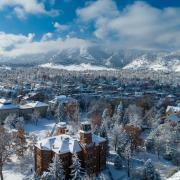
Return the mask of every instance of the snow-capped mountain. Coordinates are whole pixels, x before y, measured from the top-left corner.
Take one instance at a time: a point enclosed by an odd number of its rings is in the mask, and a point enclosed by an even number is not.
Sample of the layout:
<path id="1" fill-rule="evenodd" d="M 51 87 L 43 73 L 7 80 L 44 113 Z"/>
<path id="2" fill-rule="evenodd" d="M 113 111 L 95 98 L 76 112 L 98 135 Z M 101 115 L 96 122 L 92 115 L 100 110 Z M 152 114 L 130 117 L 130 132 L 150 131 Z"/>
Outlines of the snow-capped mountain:
<path id="1" fill-rule="evenodd" d="M 172 53 L 167 52 L 136 50 L 129 50 L 125 49 L 119 50 L 111 50 L 98 46 L 92 46 L 90 47 L 72 48 L 66 49 L 62 49 L 58 51 L 51 52 L 39 54 L 30 55 L 30 54 L 25 55 L 16 57 L 0 57 L 1 64 L 10 65 L 39 65 L 48 63 L 62 65 L 62 67 L 69 66 L 68 68 L 72 66 L 77 67 L 79 64 L 81 67 L 88 67 L 93 66 L 99 67 L 112 68 L 121 69 L 119 68 L 138 70 L 145 69 L 159 71 L 157 70 L 166 71 L 171 71 L 180 72 L 180 52 L 170 52 Z"/>
<path id="2" fill-rule="evenodd" d="M 139 70 L 143 69 L 150 70 L 159 71 L 163 71 L 167 72 L 169 71 L 180 72 L 180 55 L 171 53 L 170 54 L 164 53 L 166 54 L 158 54 L 153 57 L 153 58 L 148 57 L 146 54 L 139 57 L 135 59 L 131 62 L 122 68 L 124 69 L 128 69 Z"/>

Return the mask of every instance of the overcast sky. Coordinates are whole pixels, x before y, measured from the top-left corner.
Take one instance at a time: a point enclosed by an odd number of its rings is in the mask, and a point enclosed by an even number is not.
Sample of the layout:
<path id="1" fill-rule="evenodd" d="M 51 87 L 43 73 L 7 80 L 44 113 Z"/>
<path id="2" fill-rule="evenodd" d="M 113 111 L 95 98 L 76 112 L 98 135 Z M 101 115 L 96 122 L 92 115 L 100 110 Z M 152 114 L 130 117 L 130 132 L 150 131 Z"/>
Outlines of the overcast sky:
<path id="1" fill-rule="evenodd" d="M 148 0 L 144 1 L 126 0 L 98 0 L 94 1 L 84 0 L 0 0 L 0 56 L 16 56 L 24 54 L 42 53 L 45 52 L 65 48 L 69 48 L 89 46 L 92 44 L 102 44 L 108 47 L 135 49 L 177 50 L 180 49 L 180 0 Z"/>

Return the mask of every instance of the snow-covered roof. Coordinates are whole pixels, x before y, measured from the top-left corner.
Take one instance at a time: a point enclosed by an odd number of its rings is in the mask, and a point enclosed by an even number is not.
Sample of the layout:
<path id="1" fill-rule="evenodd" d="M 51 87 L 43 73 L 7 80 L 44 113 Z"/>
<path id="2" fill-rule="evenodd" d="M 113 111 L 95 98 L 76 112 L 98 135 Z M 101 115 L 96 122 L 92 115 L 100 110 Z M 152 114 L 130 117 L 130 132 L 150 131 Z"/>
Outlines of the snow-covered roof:
<path id="1" fill-rule="evenodd" d="M 9 109 L 15 109 L 19 108 L 19 106 L 14 104 L 11 104 L 13 103 L 9 100 L 7 100 L 3 98 L 1 99 L 0 100 L 0 110 L 4 109 L 2 110 Z"/>
<path id="2" fill-rule="evenodd" d="M 171 98 L 175 98 L 176 96 L 172 94 L 170 94 L 166 97 Z"/>
<path id="3" fill-rule="evenodd" d="M 80 123 L 83 125 L 91 125 L 89 121 L 84 121 Z"/>
<path id="4" fill-rule="evenodd" d="M 11 103 L 11 101 L 4 98 L 1 98 L 0 101 L 1 104 L 10 103 Z"/>
<path id="5" fill-rule="evenodd" d="M 82 150 L 80 145 L 77 139 L 75 139 L 72 137 L 68 135 L 63 134 L 63 135 L 56 136 L 48 138 L 42 140 L 37 143 L 37 147 L 43 150 L 51 150 L 57 153 L 62 154 L 69 152 L 73 153 L 78 152 Z"/>
<path id="6" fill-rule="evenodd" d="M 61 96 L 56 96 L 55 99 L 60 100 L 68 98 L 65 96 L 67 95 L 59 95 Z"/>
<path id="7" fill-rule="evenodd" d="M 55 126 L 60 127 L 66 127 L 67 123 L 66 125 L 66 122 L 60 122 Z"/>
<path id="8" fill-rule="evenodd" d="M 171 111 L 176 112 L 180 112 L 180 107 L 178 106 L 168 106 L 166 110 L 166 112 Z"/>
<path id="9" fill-rule="evenodd" d="M 42 107 L 47 107 L 48 105 L 48 104 L 38 101 L 34 101 L 36 102 L 31 102 L 26 104 L 26 106 L 29 106 L 33 108 Z"/>
<path id="10" fill-rule="evenodd" d="M 71 97 L 68 97 L 64 95 L 59 95 L 61 96 L 57 96 L 52 100 L 49 102 L 54 103 L 60 103 L 58 102 L 67 103 L 76 103 L 77 101 L 77 100 Z"/>
<path id="11" fill-rule="evenodd" d="M 98 136 L 94 134 L 92 134 L 92 141 L 97 145 L 101 143 L 106 141 L 106 139 L 102 137 Z"/>
<path id="12" fill-rule="evenodd" d="M 2 110 L 11 109 L 18 109 L 19 107 L 19 106 L 12 104 L 0 104 L 0 110 L 4 109 Z"/>
<path id="13" fill-rule="evenodd" d="M 179 118 L 176 114 L 172 114 L 168 116 L 167 119 L 174 122 L 180 122 L 180 116 Z"/>
<path id="14" fill-rule="evenodd" d="M 21 105 L 19 106 L 21 110 L 22 109 L 32 109 L 32 107 L 25 104 L 26 105 Z"/>
<path id="15" fill-rule="evenodd" d="M 38 142 L 36 145 L 39 149 L 44 150 L 48 150 L 53 151 L 59 154 L 62 154 L 70 152 L 72 153 L 79 152 L 82 150 L 78 135 L 77 137 L 73 137 L 69 135 L 63 134 L 61 135 L 55 136 L 44 139 Z M 107 140 L 103 138 L 94 134 L 92 134 L 92 141 L 97 145 L 101 143 L 106 141 Z"/>

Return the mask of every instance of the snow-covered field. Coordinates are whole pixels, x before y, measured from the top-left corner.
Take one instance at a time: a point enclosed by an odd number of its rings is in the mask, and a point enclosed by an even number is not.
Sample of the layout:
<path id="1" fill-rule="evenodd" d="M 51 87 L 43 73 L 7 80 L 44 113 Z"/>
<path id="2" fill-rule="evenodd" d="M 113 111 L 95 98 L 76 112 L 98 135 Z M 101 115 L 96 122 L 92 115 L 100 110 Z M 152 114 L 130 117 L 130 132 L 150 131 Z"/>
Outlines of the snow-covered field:
<path id="1" fill-rule="evenodd" d="M 48 64 L 44 64 L 40 65 L 40 67 L 49 68 L 58 69 L 62 69 L 70 71 L 82 71 L 91 70 L 95 71 L 102 70 L 106 70 L 110 71 L 111 70 L 116 70 L 112 68 L 108 68 L 103 66 L 98 66 L 92 65 L 88 63 L 88 64 L 83 63 L 78 65 L 74 64 L 70 65 L 59 65 L 51 63 L 46 63 Z"/>
<path id="2" fill-rule="evenodd" d="M 30 122 L 30 123 L 25 124 L 25 132 L 28 133 L 32 133 L 38 136 L 39 139 L 41 139 L 45 137 L 46 137 L 48 132 L 51 132 L 52 129 L 55 124 L 56 123 L 52 120 L 44 119 L 40 119 L 37 124 L 37 126 L 34 124 Z"/>
<path id="3" fill-rule="evenodd" d="M 176 173 L 171 177 L 166 180 L 180 180 L 180 171 L 179 171 Z"/>
<path id="4" fill-rule="evenodd" d="M 26 180 L 29 178 L 33 179 L 32 178 L 34 166 L 33 168 L 33 159 L 31 155 L 29 158 L 29 160 L 26 156 L 27 160 L 26 162 L 22 162 L 14 155 L 12 156 L 11 156 L 8 162 L 5 166 L 3 171 L 4 177 L 5 180 Z M 30 134 L 34 133 L 33 134 L 37 135 L 39 139 L 40 139 L 44 138 L 47 134 L 47 133 L 51 131 L 55 123 L 53 120 L 44 119 L 40 119 L 37 124 L 37 126 L 31 122 L 30 124 L 30 122 L 26 124 L 25 125 L 25 133 Z"/>

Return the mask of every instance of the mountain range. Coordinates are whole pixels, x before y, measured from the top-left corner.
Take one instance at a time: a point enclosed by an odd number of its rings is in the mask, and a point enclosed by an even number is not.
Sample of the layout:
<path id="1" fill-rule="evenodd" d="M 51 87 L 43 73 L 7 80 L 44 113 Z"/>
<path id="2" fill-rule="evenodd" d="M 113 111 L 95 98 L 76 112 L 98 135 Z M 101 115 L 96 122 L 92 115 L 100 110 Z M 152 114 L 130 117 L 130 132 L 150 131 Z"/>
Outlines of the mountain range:
<path id="1" fill-rule="evenodd" d="M 90 47 L 72 48 L 56 51 L 50 52 L 46 52 L 39 54 L 33 54 L 28 53 L 22 56 L 12 57 L 0 57 L 0 64 L 7 65 L 22 66 L 26 66 L 43 65 L 48 63 L 56 65 L 62 65 L 63 67 L 68 66 L 68 67 L 79 66 L 83 67 L 89 65 L 99 67 L 118 69 L 125 69 L 140 70 L 145 69 L 159 71 L 157 70 L 165 71 L 169 71 L 180 72 L 180 51 L 174 52 L 159 51 L 141 50 L 129 50 L 125 49 L 117 50 L 109 50 L 109 49 L 97 46 L 92 46 Z"/>

